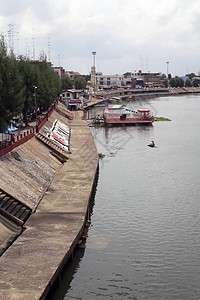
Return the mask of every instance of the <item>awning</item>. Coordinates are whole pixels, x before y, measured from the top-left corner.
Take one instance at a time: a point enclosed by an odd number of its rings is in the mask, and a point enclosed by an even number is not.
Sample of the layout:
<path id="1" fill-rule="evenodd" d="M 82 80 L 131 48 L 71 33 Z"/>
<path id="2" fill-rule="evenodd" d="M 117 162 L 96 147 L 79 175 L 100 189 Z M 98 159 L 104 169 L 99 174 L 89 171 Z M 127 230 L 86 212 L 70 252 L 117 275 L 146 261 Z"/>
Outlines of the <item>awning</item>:
<path id="1" fill-rule="evenodd" d="M 81 104 L 81 100 L 79 99 L 70 99 L 70 102 L 68 103 L 72 103 L 76 104 L 77 103 Z"/>
<path id="2" fill-rule="evenodd" d="M 76 103 L 72 102 L 74 103 L 69 102 L 68 105 L 80 105 L 82 103 Z"/>
<path id="3" fill-rule="evenodd" d="M 7 130 L 5 130 L 1 131 L 5 134 L 12 134 L 13 132 L 18 130 L 18 128 L 13 126 L 13 125 L 9 126 L 8 126 Z"/>

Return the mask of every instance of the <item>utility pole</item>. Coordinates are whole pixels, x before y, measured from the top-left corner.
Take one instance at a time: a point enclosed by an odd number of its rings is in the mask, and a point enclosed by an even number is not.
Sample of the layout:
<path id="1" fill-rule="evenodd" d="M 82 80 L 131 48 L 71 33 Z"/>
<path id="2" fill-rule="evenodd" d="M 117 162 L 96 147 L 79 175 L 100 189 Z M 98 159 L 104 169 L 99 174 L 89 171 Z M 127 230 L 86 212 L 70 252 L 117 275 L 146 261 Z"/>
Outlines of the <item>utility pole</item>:
<path id="1" fill-rule="evenodd" d="M 95 96 L 96 82 L 96 72 L 95 63 L 95 59 L 96 51 L 93 51 L 92 54 L 93 54 L 93 58 L 94 72 L 94 98 Z"/>
<path id="2" fill-rule="evenodd" d="M 37 130 L 37 93 L 36 95 L 37 91 L 37 86 L 34 85 L 33 87 L 34 89 L 34 95 L 33 93 L 35 104 L 35 109 L 36 123 L 36 132 Z"/>
<path id="3" fill-rule="evenodd" d="M 168 69 L 169 61 L 166 62 L 167 66 L 167 88 L 169 86 L 168 77 Z"/>

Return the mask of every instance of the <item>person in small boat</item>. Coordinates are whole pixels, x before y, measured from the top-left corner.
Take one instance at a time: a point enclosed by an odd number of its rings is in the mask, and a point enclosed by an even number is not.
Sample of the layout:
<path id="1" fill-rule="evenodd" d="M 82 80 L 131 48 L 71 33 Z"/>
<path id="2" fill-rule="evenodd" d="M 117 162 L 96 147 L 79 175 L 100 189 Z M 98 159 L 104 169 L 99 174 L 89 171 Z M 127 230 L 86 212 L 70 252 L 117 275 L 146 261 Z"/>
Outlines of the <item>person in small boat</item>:
<path id="1" fill-rule="evenodd" d="M 153 141 L 151 141 L 148 146 L 151 147 L 155 147 L 155 142 Z"/>

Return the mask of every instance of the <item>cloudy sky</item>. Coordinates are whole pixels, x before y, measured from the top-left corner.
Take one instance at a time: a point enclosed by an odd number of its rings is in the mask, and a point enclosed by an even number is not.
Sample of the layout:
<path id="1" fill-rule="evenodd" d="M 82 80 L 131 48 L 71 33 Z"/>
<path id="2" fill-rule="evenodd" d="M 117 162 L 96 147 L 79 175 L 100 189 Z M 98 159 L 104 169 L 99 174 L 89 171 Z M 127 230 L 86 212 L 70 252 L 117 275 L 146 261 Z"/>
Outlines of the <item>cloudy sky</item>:
<path id="1" fill-rule="evenodd" d="M 189 72 L 200 72 L 200 0 L 33 0 L 2 0 L 0 12 L 0 33 L 5 36 L 8 49 L 12 47 L 17 55 L 22 54 L 37 59 L 43 51 L 55 66 L 62 66 L 67 70 L 73 70 L 88 75 L 93 61 L 92 51 L 96 51 L 95 63 L 98 72 L 105 74 L 122 74 L 128 71 L 133 72 L 140 69 L 145 72 L 167 72 L 167 60 L 170 74 L 182 76 Z"/>

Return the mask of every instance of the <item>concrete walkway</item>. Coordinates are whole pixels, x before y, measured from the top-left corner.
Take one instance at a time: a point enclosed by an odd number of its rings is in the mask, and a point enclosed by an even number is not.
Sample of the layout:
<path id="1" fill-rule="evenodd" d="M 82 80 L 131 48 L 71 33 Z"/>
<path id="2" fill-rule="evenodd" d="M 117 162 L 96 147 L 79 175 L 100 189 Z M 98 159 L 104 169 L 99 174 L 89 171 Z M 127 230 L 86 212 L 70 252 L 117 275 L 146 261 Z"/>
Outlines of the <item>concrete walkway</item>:
<path id="1" fill-rule="evenodd" d="M 87 210 L 98 166 L 98 157 L 95 145 L 89 128 L 86 121 L 81 119 L 82 113 L 76 111 L 76 115 L 71 124 L 71 153 L 68 160 L 54 176 L 50 185 L 36 211 L 25 224 L 26 229 L 0 258 L 0 298 L 5 300 L 44 299 L 63 266 L 70 256 L 81 235 L 87 215 Z"/>

